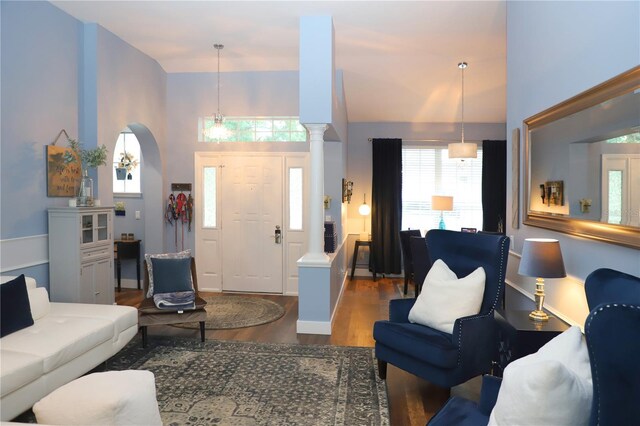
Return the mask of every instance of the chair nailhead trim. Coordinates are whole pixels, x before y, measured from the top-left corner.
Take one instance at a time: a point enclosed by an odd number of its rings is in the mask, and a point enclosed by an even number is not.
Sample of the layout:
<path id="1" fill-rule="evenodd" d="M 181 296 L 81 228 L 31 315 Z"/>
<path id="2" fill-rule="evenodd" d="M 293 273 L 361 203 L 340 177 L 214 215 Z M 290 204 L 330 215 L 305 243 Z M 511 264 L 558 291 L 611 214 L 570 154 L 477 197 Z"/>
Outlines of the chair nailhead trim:
<path id="1" fill-rule="evenodd" d="M 585 333 L 591 327 L 591 323 L 596 316 L 602 312 L 607 309 L 618 307 L 628 308 L 635 310 L 640 310 L 640 306 L 636 305 L 630 305 L 622 303 L 613 303 L 600 306 L 589 314 L 587 322 L 585 326 Z M 593 353 L 591 345 L 588 344 L 588 348 L 590 360 L 592 360 L 591 365 L 593 366 L 594 376 L 596 377 L 592 377 L 595 386 L 597 385 L 599 390 L 599 377 L 597 365 L 599 365 L 595 361 L 595 354 Z M 599 397 L 598 400 L 597 420 L 596 424 L 600 424 L 601 406 L 601 402 Z"/>

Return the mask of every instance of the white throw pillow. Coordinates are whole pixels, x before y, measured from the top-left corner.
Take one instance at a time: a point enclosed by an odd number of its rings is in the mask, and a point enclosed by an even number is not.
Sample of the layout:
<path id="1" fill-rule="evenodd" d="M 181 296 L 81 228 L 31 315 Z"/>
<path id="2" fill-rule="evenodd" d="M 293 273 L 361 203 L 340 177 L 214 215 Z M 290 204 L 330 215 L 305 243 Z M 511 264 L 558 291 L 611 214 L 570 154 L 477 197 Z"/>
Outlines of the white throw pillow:
<path id="1" fill-rule="evenodd" d="M 177 253 L 151 254 L 145 254 L 145 259 L 149 277 L 149 286 L 148 291 L 146 297 L 153 297 L 154 292 L 153 277 L 153 266 L 151 260 L 153 258 L 170 258 L 174 259 L 183 258 L 191 258 L 191 251 L 192 250 L 188 249 Z"/>
<path id="2" fill-rule="evenodd" d="M 32 317 L 35 322 L 47 315 L 50 311 L 50 305 L 49 300 L 48 293 L 46 289 L 42 287 L 37 287 L 39 288 L 27 289 L 30 306 Z"/>
<path id="3" fill-rule="evenodd" d="M 483 299 L 486 277 L 484 269 L 480 267 L 465 277 L 459 279 L 442 260 L 438 259 L 434 263 L 427 275 L 420 293 L 409 313 L 408 318 L 410 322 L 424 325 L 451 334 L 453 333 L 454 324 L 456 319 L 479 313 Z"/>
<path id="4" fill-rule="evenodd" d="M 506 368 L 496 403 L 490 416 L 489 425 L 587 425 L 589 421 L 593 392 L 590 364 L 586 344 L 579 328 L 574 326 L 552 340 L 535 353 L 512 362 Z"/>

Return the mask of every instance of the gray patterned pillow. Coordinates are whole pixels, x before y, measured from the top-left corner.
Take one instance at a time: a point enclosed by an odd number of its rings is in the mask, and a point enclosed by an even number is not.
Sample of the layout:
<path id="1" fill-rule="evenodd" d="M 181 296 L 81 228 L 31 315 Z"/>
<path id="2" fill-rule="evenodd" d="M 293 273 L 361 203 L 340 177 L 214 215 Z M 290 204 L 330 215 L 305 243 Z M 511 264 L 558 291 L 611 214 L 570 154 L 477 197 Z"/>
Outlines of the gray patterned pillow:
<path id="1" fill-rule="evenodd" d="M 154 292 L 153 277 L 153 264 L 151 261 L 152 258 L 157 259 L 174 259 L 191 258 L 191 251 L 192 250 L 188 249 L 177 253 L 153 254 L 145 254 L 145 258 L 149 277 L 149 286 L 148 291 L 146 297 L 149 298 L 153 297 Z"/>

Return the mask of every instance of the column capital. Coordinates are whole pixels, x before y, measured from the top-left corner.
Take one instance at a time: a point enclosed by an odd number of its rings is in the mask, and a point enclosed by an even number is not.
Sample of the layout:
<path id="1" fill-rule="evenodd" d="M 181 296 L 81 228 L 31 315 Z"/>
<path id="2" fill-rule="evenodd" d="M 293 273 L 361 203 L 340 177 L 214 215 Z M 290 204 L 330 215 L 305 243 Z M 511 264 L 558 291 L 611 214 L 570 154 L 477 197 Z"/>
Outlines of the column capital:
<path id="1" fill-rule="evenodd" d="M 323 138 L 324 133 L 328 127 L 329 126 L 325 123 L 306 123 L 308 124 L 304 124 L 305 128 L 309 131 L 311 139 L 318 139 Z"/>

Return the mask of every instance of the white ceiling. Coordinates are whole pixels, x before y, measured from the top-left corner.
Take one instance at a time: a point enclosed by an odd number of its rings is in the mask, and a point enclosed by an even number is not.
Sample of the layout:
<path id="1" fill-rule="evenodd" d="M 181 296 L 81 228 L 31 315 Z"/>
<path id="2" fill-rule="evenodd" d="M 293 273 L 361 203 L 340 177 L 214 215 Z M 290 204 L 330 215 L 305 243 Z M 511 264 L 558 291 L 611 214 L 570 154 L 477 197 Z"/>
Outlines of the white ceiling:
<path id="1" fill-rule="evenodd" d="M 221 71 L 298 70 L 299 17 L 311 15 L 332 15 L 335 32 L 336 68 L 344 70 L 344 82 L 349 122 L 451 122 L 460 121 L 461 77 L 457 64 L 463 59 L 470 64 L 465 73 L 465 122 L 497 123 L 506 121 L 506 1 L 453 1 L 444 1 L 52 1 L 56 6 L 84 22 L 96 22 L 154 59 L 168 72 L 215 72 L 217 65 L 214 43 L 225 44 L 221 54 Z"/>

